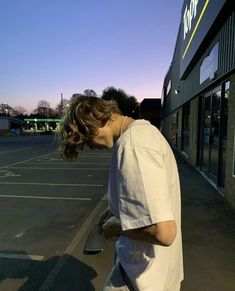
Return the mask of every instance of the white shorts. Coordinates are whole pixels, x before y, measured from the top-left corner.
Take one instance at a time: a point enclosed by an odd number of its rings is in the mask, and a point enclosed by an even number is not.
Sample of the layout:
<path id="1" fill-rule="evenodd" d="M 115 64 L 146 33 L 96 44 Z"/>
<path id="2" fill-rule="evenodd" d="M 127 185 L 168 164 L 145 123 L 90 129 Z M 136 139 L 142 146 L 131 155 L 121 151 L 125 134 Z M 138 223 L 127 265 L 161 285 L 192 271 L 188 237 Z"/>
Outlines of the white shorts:
<path id="1" fill-rule="evenodd" d="M 104 286 L 103 291 L 127 291 L 131 290 L 127 287 L 125 280 L 124 280 L 120 270 L 118 260 L 113 267 L 106 281 Z"/>

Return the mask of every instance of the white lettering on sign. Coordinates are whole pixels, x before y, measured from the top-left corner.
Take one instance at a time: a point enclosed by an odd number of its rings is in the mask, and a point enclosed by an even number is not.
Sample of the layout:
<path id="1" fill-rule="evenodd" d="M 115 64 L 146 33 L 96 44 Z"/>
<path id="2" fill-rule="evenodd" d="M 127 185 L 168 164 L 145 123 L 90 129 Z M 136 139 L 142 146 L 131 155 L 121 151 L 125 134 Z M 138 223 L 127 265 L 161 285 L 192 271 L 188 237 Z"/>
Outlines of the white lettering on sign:
<path id="1" fill-rule="evenodd" d="M 186 5 L 183 18 L 184 30 L 184 40 L 188 32 L 190 32 L 192 25 L 192 20 L 196 17 L 197 13 L 197 10 L 198 0 L 191 0 L 189 6 L 189 7 Z"/>

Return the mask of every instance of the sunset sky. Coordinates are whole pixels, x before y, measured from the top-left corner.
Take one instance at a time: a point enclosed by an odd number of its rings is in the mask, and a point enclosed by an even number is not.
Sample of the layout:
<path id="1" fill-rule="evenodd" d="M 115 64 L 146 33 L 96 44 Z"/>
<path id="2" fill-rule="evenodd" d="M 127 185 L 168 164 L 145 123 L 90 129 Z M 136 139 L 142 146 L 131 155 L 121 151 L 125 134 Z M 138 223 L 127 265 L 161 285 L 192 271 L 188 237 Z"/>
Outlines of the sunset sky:
<path id="1" fill-rule="evenodd" d="M 86 89 L 93 89 L 97 94 L 101 94 L 106 87 L 111 86 L 125 90 L 128 94 L 133 95 L 140 101 L 144 98 L 161 98 L 163 80 L 171 61 L 179 27 L 183 0 L 0 0 L 0 103 L 6 102 L 11 106 L 24 106 L 29 112 L 36 107 L 39 100 L 47 100 L 53 107 L 59 103 L 61 94 L 68 99 L 75 93 L 81 93 Z"/>

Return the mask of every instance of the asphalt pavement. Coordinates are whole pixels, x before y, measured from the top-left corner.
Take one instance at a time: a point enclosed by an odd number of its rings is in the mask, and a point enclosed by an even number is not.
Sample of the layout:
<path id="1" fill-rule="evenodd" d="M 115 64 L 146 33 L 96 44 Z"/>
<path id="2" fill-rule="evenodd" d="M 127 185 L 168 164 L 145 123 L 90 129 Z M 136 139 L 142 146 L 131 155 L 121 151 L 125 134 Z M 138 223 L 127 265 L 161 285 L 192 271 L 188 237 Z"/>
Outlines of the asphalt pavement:
<path id="1" fill-rule="evenodd" d="M 182 194 L 182 221 L 184 264 L 184 268 L 185 278 L 182 284 L 181 291 L 235 291 L 235 214 L 234 210 L 220 193 L 200 174 L 198 170 L 192 167 L 177 153 L 176 157 L 179 170 Z M 113 242 L 106 241 L 103 253 L 92 256 L 83 255 L 82 247 L 89 229 L 83 237 L 82 243 L 77 245 L 72 251 L 65 261 L 59 267 L 56 272 L 57 276 L 52 275 L 50 279 L 47 283 L 49 288 L 43 290 L 62 291 L 96 290 L 101 291 L 106 277 L 113 263 L 113 252 L 114 246 Z M 81 265 L 80 271 L 74 267 L 74 258 L 76 258 Z M 95 218 L 90 225 L 95 223 Z"/>
<path id="2" fill-rule="evenodd" d="M 65 291 L 85 291 L 96 290 L 101 291 L 106 277 L 113 263 L 114 241 L 105 241 L 104 251 L 95 255 L 87 255 L 82 252 L 89 231 L 96 221 L 99 214 L 107 205 L 104 196 L 107 186 L 108 165 L 111 153 L 106 151 L 98 152 L 85 152 L 83 157 L 75 164 L 68 164 L 60 159 L 55 147 L 51 142 L 50 137 L 33 137 L 29 138 L 21 137 L 25 142 L 19 142 L 17 147 L 6 142 L 4 147 L 0 137 L 0 206 L 1 216 L 0 225 L 1 229 L 0 238 L 0 277 L 1 281 L 0 290 L 5 291 L 25 290 L 30 291 L 36 290 Z M 235 213 L 226 200 L 197 170 L 186 163 L 180 155 L 176 154 L 181 183 L 182 195 L 182 224 L 185 278 L 180 291 L 235 291 Z"/>
<path id="3" fill-rule="evenodd" d="M 88 229 L 90 218 L 98 216 L 98 212 L 102 210 L 103 202 L 102 198 L 107 190 L 107 181 L 109 166 L 109 162 L 111 155 L 110 151 L 85 151 L 77 161 L 71 163 L 62 160 L 53 141 L 53 136 L 37 136 L 30 136 L 0 137 L 0 210 L 1 214 L 0 227 L 0 290 L 6 291 L 25 290 L 39 290 L 42 285 L 49 280 L 51 273 L 55 273 L 61 263 L 69 256 L 77 270 L 81 267 L 79 261 L 70 255 L 75 246 L 79 244 Z M 71 290 L 69 281 L 66 290 Z M 79 284 L 74 290 L 80 290 Z"/>

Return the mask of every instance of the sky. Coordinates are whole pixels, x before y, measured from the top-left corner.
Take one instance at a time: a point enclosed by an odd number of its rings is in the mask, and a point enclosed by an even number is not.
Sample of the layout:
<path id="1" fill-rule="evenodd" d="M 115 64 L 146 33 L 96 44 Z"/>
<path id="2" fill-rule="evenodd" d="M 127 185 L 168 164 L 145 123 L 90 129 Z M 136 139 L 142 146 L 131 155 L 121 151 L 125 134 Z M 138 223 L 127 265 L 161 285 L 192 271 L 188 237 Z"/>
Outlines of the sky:
<path id="1" fill-rule="evenodd" d="M 39 100 L 47 100 L 53 108 L 59 103 L 62 92 L 64 98 L 68 99 L 75 93 L 81 93 L 86 89 L 92 89 L 100 96 L 104 89 L 110 86 L 122 89 L 128 94 L 136 97 L 139 102 L 146 98 L 160 98 L 165 75 L 170 65 L 172 59 L 180 23 L 183 0 L 0 0 L 0 103 L 7 103 L 11 106 L 22 106 L 27 109 L 29 113 L 36 108 Z"/>

